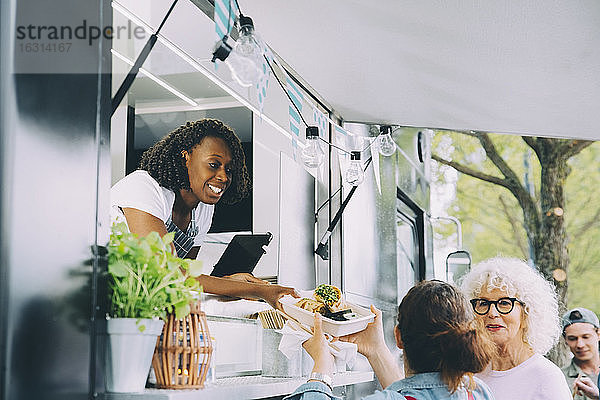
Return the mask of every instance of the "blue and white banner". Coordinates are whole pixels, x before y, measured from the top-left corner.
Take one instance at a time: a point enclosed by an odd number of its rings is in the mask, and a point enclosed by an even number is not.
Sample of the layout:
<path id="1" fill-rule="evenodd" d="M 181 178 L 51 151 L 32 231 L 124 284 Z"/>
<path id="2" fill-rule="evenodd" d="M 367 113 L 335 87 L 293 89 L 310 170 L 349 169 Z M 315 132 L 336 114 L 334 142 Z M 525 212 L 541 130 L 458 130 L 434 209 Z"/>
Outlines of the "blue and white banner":
<path id="1" fill-rule="evenodd" d="M 287 91 L 294 105 L 288 104 L 290 129 L 292 133 L 292 144 L 294 151 L 294 158 L 295 160 L 298 146 L 297 142 L 300 135 L 302 120 L 299 112 L 302 112 L 303 99 L 303 95 L 295 83 L 287 76 L 286 78 Z"/>
<path id="2" fill-rule="evenodd" d="M 239 11 L 235 0 L 215 0 L 214 12 L 215 30 L 218 40 L 222 39 L 225 35 L 229 35 L 233 27 Z"/>
<path id="3" fill-rule="evenodd" d="M 286 76 L 287 91 L 294 105 L 290 104 L 288 106 L 289 108 L 290 126 L 291 131 L 298 137 L 301 129 L 302 121 L 299 112 L 302 112 L 303 102 L 303 95 L 300 90 L 297 86 L 290 78 Z"/>
<path id="4" fill-rule="evenodd" d="M 261 116 L 264 108 L 264 103 L 267 93 L 271 71 L 268 63 L 273 64 L 274 60 L 274 56 L 270 49 L 267 45 L 264 45 L 264 55 L 261 68 L 263 72 L 256 86 L 257 92 L 257 100 L 259 108 L 259 112 Z"/>
<path id="5" fill-rule="evenodd" d="M 319 109 L 314 106 L 313 107 L 313 117 L 314 123 L 319 129 L 319 136 L 324 139 L 328 141 L 327 128 L 328 122 L 326 116 Z"/>

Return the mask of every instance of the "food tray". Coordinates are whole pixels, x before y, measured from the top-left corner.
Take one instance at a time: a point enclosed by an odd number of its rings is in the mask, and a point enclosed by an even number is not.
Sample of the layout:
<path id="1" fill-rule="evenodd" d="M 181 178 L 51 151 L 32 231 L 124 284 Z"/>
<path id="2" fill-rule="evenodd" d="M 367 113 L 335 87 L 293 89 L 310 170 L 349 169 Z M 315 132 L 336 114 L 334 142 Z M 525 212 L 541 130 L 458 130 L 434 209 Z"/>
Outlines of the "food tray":
<path id="1" fill-rule="evenodd" d="M 345 302 L 358 317 L 347 321 L 335 321 L 322 316 L 322 327 L 324 332 L 336 337 L 343 336 L 364 330 L 367 326 L 367 324 L 373 321 L 375 316 L 371 311 L 360 306 Z M 280 299 L 284 312 L 288 314 L 303 324 L 313 327 L 314 323 L 314 313 L 303 309 L 295 305 L 300 299 L 287 295 Z"/>

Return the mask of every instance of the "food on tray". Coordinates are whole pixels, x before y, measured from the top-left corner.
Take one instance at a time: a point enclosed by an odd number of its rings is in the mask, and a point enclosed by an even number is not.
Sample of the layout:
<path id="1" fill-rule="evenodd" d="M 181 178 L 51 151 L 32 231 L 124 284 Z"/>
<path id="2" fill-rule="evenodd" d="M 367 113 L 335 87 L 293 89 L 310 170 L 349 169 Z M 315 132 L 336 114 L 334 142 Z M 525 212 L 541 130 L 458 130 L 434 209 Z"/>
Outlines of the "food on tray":
<path id="1" fill-rule="evenodd" d="M 337 321 L 345 321 L 354 318 L 358 317 L 358 315 L 357 314 L 352 312 L 352 310 L 348 308 L 348 309 L 343 310 L 335 312 L 326 312 L 322 313 L 323 316 L 330 319 Z"/>
<path id="2" fill-rule="evenodd" d="M 296 306 L 311 312 L 321 312 L 322 309 L 326 308 L 326 305 L 313 299 L 307 298 L 301 298 L 296 304 Z"/>
<path id="3" fill-rule="evenodd" d="M 346 321 L 359 316 L 342 300 L 341 292 L 340 289 L 334 286 L 322 284 L 317 287 L 313 293 L 314 298 L 303 298 L 296 302 L 295 305 L 300 308 L 313 313 L 317 312 L 327 318 L 337 321 Z"/>
<path id="4" fill-rule="evenodd" d="M 321 284 L 315 289 L 314 293 L 315 299 L 325 304 L 330 308 L 337 308 L 341 300 L 341 290 L 333 285 Z"/>
<path id="5" fill-rule="evenodd" d="M 325 303 L 318 301 L 313 291 L 301 293 L 305 297 L 301 299 L 294 298 L 290 295 L 282 297 L 280 301 L 282 305 L 284 313 L 292 319 L 296 319 L 300 324 L 311 327 L 314 326 L 314 311 L 319 312 L 323 317 L 322 322 L 323 332 L 336 337 L 348 335 L 364 330 L 370 322 L 374 320 L 375 315 L 367 309 L 356 304 L 346 302 L 344 297 L 340 295 L 337 308 L 332 310 Z"/>

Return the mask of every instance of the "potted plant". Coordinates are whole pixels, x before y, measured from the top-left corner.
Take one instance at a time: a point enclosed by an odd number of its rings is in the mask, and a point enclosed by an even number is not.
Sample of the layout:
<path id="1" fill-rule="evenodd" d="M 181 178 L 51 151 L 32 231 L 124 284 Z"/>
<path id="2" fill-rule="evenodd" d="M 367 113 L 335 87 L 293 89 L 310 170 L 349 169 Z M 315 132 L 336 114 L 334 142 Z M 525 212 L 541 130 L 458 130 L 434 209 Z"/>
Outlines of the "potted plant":
<path id="1" fill-rule="evenodd" d="M 179 259 L 171 253 L 171 245 L 174 235 L 170 233 L 161 238 L 155 231 L 143 238 L 130 233 L 124 223 L 113 224 L 108 249 L 108 266 L 109 312 L 107 316 L 107 331 L 108 335 L 105 372 L 106 376 L 106 390 L 112 392 L 138 392 L 143 390 L 150 367 L 153 351 L 168 313 L 174 313 L 178 319 L 186 316 L 190 311 L 190 303 L 201 288 L 194 277 L 201 268 L 201 261 Z"/>

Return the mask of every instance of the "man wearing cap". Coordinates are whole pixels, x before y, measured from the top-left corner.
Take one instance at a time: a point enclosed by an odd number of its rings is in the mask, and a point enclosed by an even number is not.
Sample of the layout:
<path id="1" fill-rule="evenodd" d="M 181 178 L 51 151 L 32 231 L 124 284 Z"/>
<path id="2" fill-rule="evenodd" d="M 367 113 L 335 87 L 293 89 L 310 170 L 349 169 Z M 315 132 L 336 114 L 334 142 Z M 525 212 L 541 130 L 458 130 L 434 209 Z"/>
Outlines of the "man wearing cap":
<path id="1" fill-rule="evenodd" d="M 573 355 L 571 363 L 562 369 L 569 384 L 574 391 L 577 391 L 573 398 L 577 400 L 592 399 L 599 399 L 599 390 L 597 384 L 600 370 L 599 335 L 600 322 L 595 313 L 587 309 L 581 307 L 570 310 L 562 316 L 563 336 Z"/>

